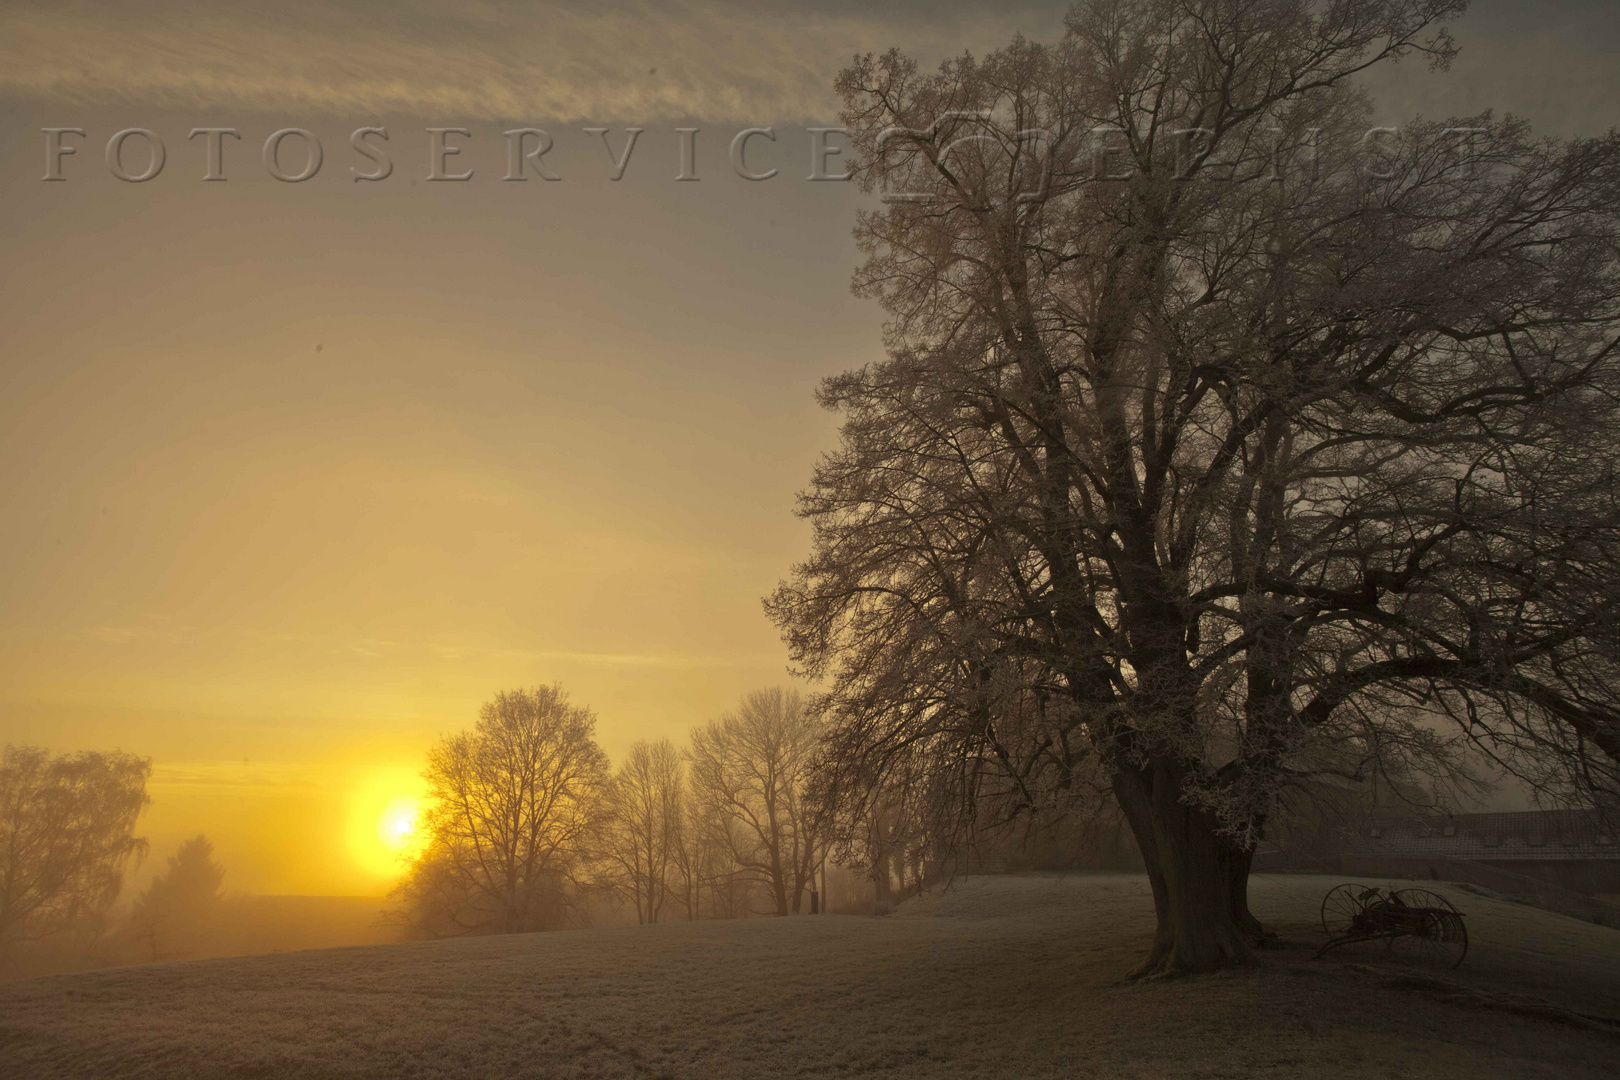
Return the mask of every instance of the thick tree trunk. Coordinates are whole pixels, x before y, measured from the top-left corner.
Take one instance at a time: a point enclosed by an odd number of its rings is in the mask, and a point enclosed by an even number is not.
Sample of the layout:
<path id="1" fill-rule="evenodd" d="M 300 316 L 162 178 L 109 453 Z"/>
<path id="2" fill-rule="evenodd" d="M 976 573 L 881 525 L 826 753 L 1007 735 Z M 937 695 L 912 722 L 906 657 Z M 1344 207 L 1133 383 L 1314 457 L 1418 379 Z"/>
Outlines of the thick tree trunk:
<path id="1" fill-rule="evenodd" d="M 1228 847 L 1226 853 L 1230 908 L 1234 925 L 1247 941 L 1256 946 L 1263 946 L 1276 935 L 1266 930 L 1250 910 L 1248 903 L 1248 886 L 1254 853 L 1252 849 L 1240 849 Z"/>
<path id="2" fill-rule="evenodd" d="M 773 846 L 770 850 L 770 868 L 771 886 L 777 916 L 786 916 L 789 912 L 789 898 L 779 846 Z"/>
<path id="3" fill-rule="evenodd" d="M 1154 896 L 1157 924 L 1150 955 L 1132 975 L 1138 978 L 1206 971 L 1251 959 L 1249 942 L 1257 937 L 1260 926 L 1247 909 L 1247 880 L 1251 859 L 1219 834 L 1217 821 L 1206 811 L 1185 805 L 1180 799 L 1182 771 L 1162 762 L 1139 769 L 1122 768 L 1115 773 L 1114 790 L 1140 847 Z"/>

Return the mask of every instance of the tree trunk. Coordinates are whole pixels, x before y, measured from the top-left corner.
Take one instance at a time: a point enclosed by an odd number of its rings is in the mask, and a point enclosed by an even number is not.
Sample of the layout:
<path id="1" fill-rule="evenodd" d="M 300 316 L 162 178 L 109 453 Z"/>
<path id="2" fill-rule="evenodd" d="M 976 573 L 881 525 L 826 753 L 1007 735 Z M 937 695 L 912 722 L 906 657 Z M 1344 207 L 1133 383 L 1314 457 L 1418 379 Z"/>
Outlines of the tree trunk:
<path id="1" fill-rule="evenodd" d="M 880 843 L 874 853 L 872 874 L 875 886 L 875 896 L 877 904 L 885 907 L 891 904 L 892 897 L 890 873 L 890 862 L 887 848 Z"/>
<path id="2" fill-rule="evenodd" d="M 1264 945 L 1274 934 L 1266 930 L 1250 910 L 1248 903 L 1248 885 L 1254 854 L 1253 849 L 1239 849 L 1228 846 L 1225 854 L 1228 877 L 1230 908 L 1234 924 L 1239 932 L 1247 941 L 1256 946 Z"/>
<path id="3" fill-rule="evenodd" d="M 1230 964 L 1247 962 L 1251 957 L 1248 940 L 1258 935 L 1259 925 L 1247 909 L 1247 883 L 1251 854 L 1239 851 L 1218 833 L 1218 823 L 1210 812 L 1183 804 L 1180 799 L 1183 771 L 1169 763 L 1152 763 L 1141 769 L 1120 768 L 1115 775 L 1114 790 L 1141 849 L 1154 896 L 1157 924 L 1150 954 L 1132 977 L 1142 978 L 1212 970 Z"/>
<path id="4" fill-rule="evenodd" d="M 771 834 L 772 842 L 769 848 L 770 862 L 769 871 L 777 916 L 786 916 L 789 912 L 789 897 L 782 857 L 780 837 L 775 827 L 773 813 Z"/>
<path id="5" fill-rule="evenodd" d="M 789 899 L 785 883 L 779 875 L 773 878 L 772 884 L 777 916 L 785 916 L 789 914 Z"/>

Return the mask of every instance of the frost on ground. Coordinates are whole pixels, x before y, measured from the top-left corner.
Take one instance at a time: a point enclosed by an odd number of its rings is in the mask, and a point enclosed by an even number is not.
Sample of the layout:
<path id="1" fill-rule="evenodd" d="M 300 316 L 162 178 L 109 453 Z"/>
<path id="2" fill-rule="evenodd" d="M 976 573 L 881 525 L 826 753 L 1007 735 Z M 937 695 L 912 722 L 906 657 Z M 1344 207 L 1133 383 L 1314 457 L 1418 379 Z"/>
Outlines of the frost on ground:
<path id="1" fill-rule="evenodd" d="M 1144 953 L 1152 927 L 1146 879 L 1128 875 L 978 877 L 907 904 L 890 918 L 829 916 L 625 928 L 232 958 L 55 977 L 0 986 L 0 1077 L 516 1078 L 521 1077 L 810 1077 L 864 1074 L 901 1077 L 1069 1078 L 1260 1077 L 1613 1077 L 1620 1030 L 1593 1017 L 1620 1016 L 1620 932 L 1439 885 L 1467 915 L 1474 948 L 1455 973 L 1406 967 L 1366 945 L 1315 961 L 1317 904 L 1336 878 L 1267 875 L 1254 881 L 1253 908 L 1283 935 L 1254 968 L 1134 985 L 1121 977 Z"/>

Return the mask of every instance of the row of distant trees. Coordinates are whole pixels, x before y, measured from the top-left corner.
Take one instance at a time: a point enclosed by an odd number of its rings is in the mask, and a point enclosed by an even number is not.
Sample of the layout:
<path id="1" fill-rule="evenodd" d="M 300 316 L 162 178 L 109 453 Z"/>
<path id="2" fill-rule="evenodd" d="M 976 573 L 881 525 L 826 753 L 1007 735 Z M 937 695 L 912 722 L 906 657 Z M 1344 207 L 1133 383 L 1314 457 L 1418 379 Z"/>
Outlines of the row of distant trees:
<path id="1" fill-rule="evenodd" d="M 750 693 L 735 710 L 693 731 L 685 749 L 666 739 L 636 742 L 615 771 L 595 739 L 595 716 L 555 685 L 501 693 L 485 705 L 473 729 L 443 738 L 428 758 L 429 805 L 420 826 L 424 842 L 399 889 L 404 919 L 417 934 L 435 936 L 544 929 L 586 921 L 588 908 L 613 897 L 642 923 L 804 912 L 827 856 L 828 838 L 804 796 L 821 729 L 797 691 L 774 689 Z"/>
<path id="2" fill-rule="evenodd" d="M 555 685 L 501 693 L 485 705 L 474 728 L 442 739 L 428 757 L 429 807 L 420 826 L 425 840 L 398 890 L 401 920 L 422 936 L 545 929 L 590 922 L 610 906 L 643 922 L 797 913 L 818 905 L 807 895 L 825 891 L 828 836 L 806 799 L 806 785 L 821 729 L 797 691 L 773 689 L 748 694 L 734 711 L 694 730 L 684 749 L 666 739 L 636 742 L 615 771 L 595 739 L 595 715 Z M 228 921 L 221 889 L 225 873 L 202 835 L 185 843 L 144 893 L 114 913 L 124 879 L 148 853 L 134 829 L 148 799 L 151 760 L 117 752 L 53 756 L 39 747 L 7 747 L 0 761 L 0 969 L 29 970 L 102 963 L 165 960 L 217 952 Z"/>
<path id="3" fill-rule="evenodd" d="M 636 742 L 615 770 L 595 739 L 596 716 L 554 685 L 500 693 L 485 705 L 473 728 L 441 739 L 427 757 L 428 807 L 419 826 L 423 840 L 397 891 L 400 921 L 421 937 L 538 930 L 594 922 L 609 908 L 644 923 L 824 911 L 834 835 L 826 807 L 811 794 L 824 723 L 796 690 L 770 689 L 750 693 L 730 712 L 693 730 L 684 748 L 666 739 Z M 146 805 L 150 760 L 118 752 L 52 756 L 43 749 L 7 747 L 0 762 L 0 965 L 36 967 L 175 959 L 218 952 L 229 929 L 221 888 L 225 874 L 205 836 L 189 840 L 133 904 L 113 915 L 124 877 L 148 852 L 134 826 Z M 895 884 L 915 889 L 935 863 L 926 833 L 902 801 L 891 800 L 870 809 L 858 846 L 865 870 L 832 870 L 837 884 L 887 905 Z M 848 861 L 857 847 L 841 836 L 839 853 Z"/>

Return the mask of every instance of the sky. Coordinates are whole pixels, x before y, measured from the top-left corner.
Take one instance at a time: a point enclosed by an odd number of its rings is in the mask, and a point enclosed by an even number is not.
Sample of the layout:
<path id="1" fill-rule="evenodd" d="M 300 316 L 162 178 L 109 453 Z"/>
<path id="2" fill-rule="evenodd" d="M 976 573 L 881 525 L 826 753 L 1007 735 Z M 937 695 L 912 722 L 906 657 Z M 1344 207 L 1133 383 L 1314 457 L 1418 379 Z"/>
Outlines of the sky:
<path id="1" fill-rule="evenodd" d="M 0 568 L 0 743 L 128 751 L 153 757 L 152 804 L 141 825 L 158 866 L 187 834 L 209 834 L 236 890 L 378 894 L 393 871 L 373 836 L 389 808 L 416 795 L 423 753 L 439 735 L 471 725 L 480 703 L 501 689 L 557 680 L 598 714 L 601 743 L 616 759 L 636 738 L 680 738 L 754 688 L 788 682 L 787 655 L 759 602 L 809 546 L 793 500 L 837 429 L 811 396 L 819 379 L 879 356 L 880 312 L 848 294 L 858 190 L 811 180 L 812 127 L 838 123 L 831 78 L 852 53 L 898 45 L 925 60 L 1059 32 L 1062 4 L 659 3 L 10 3 L 0 17 Z M 1593 134 L 1620 122 L 1617 32 L 1607 3 L 1480 4 L 1454 28 L 1464 53 L 1448 77 L 1407 64 L 1373 86 L 1386 119 L 1512 110 L 1552 135 Z M 164 169 L 144 184 L 115 179 L 102 157 L 109 136 L 127 127 L 151 130 L 165 143 Z M 284 127 L 309 130 L 322 144 L 321 170 L 301 184 L 274 180 L 261 160 L 265 138 Z M 504 129 L 543 127 L 555 143 L 543 162 L 561 179 L 507 182 Z M 467 182 L 429 182 L 430 127 L 465 127 L 442 171 L 473 171 Z M 392 175 L 371 183 L 350 134 L 384 127 Z M 82 127 L 57 182 L 45 182 L 47 127 Z M 207 144 L 188 131 L 233 126 L 223 145 L 223 182 L 205 182 Z M 779 175 L 753 183 L 731 172 L 729 142 L 750 126 L 749 168 Z M 644 127 L 620 181 L 594 126 L 606 126 L 616 155 L 630 126 Z M 679 181 L 682 127 L 695 128 L 695 181 Z M 283 141 L 278 169 L 297 172 L 308 148 L 298 134 Z M 145 168 L 150 147 L 137 135 L 123 147 L 126 172 Z"/>

